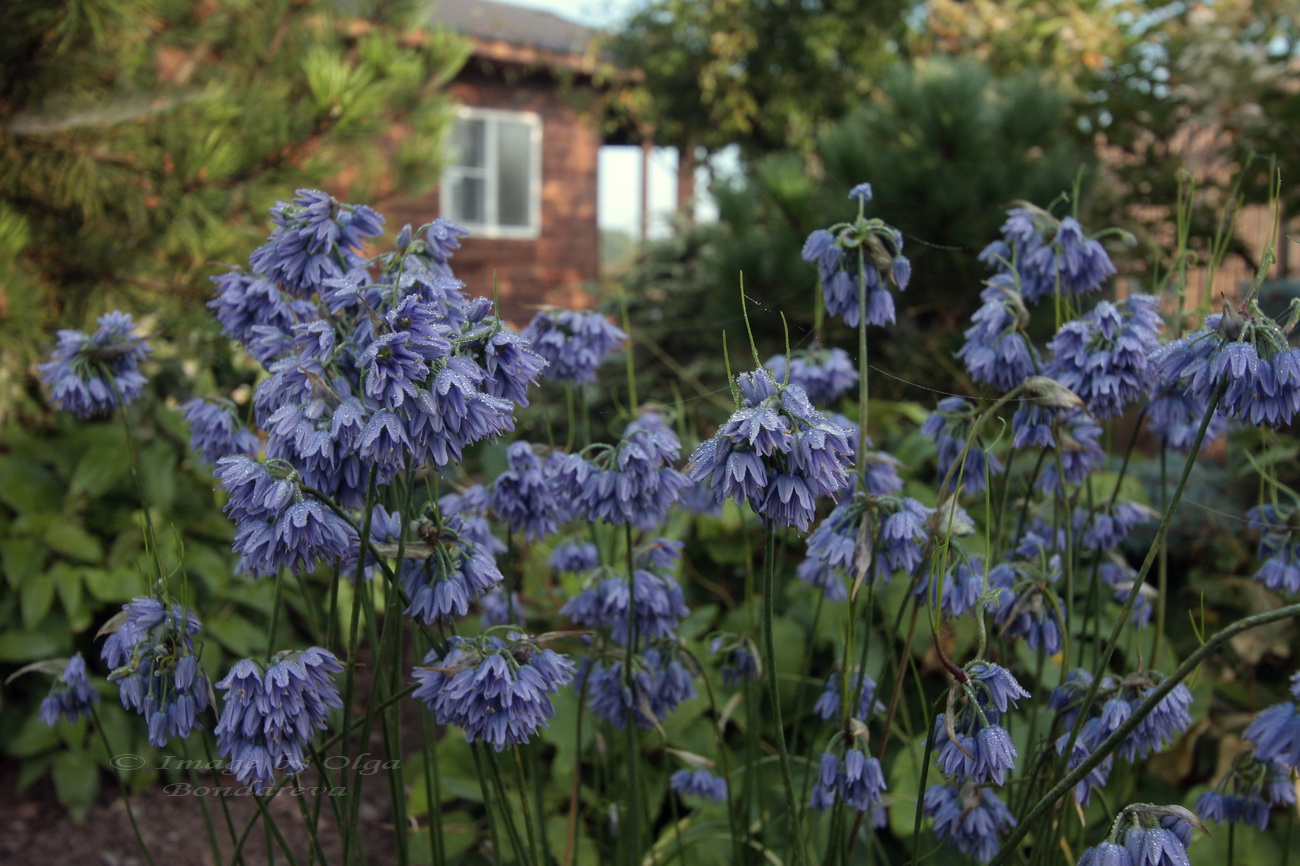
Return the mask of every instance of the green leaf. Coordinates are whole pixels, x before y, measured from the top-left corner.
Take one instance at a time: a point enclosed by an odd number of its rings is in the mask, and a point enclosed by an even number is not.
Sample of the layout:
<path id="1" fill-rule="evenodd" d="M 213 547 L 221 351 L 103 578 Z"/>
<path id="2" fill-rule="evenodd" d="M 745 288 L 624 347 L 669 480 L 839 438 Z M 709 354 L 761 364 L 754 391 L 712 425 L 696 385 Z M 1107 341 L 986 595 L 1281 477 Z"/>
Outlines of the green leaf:
<path id="1" fill-rule="evenodd" d="M 84 495 L 92 499 L 101 496 L 113 487 L 129 468 L 129 461 L 124 458 L 123 445 L 119 442 L 114 444 L 105 443 L 94 446 L 85 453 L 79 462 L 70 480 L 68 492 L 69 498 L 75 498 Z"/>
<path id="2" fill-rule="evenodd" d="M 25 457 L 16 455 L 0 456 L 0 501 L 21 514 L 41 510 L 57 510 L 62 501 L 62 487 L 53 474 L 37 463 Z"/>
<path id="3" fill-rule="evenodd" d="M 7 742 L 4 747 L 5 753 L 13 757 L 26 758 L 46 752 L 57 747 L 61 742 L 58 732 L 41 721 L 37 713 L 32 712 L 25 720 L 20 731 Z"/>
<path id="4" fill-rule="evenodd" d="M 155 442 L 141 453 L 141 473 L 147 503 L 149 507 L 163 513 L 171 510 L 176 495 L 177 455 L 166 442 Z"/>
<path id="5" fill-rule="evenodd" d="M 213 619 L 205 622 L 205 627 L 217 640 L 220 644 L 236 656 L 245 657 L 266 651 L 267 633 L 265 629 L 255 625 L 240 615 L 232 614 L 220 619 Z"/>
<path id="6" fill-rule="evenodd" d="M 64 610 L 75 631 L 80 631 L 88 625 L 90 612 L 83 604 L 84 597 L 82 572 L 69 566 L 65 563 L 55 563 L 49 574 Z"/>
<path id="7" fill-rule="evenodd" d="M 0 562 L 3 566 L 6 580 L 10 588 L 16 591 L 20 585 L 39 573 L 45 561 L 45 547 L 39 539 L 10 537 L 0 543 Z"/>
<path id="8" fill-rule="evenodd" d="M 39 629 L 19 631 L 13 630 L 0 633 L 0 662 L 13 663 L 23 663 L 50 657 L 67 652 L 70 636 L 61 617 L 47 619 Z"/>
<path id="9" fill-rule="evenodd" d="M 900 839 L 910 838 L 913 834 L 917 808 L 920 795 L 920 777 L 926 734 L 906 743 L 901 751 L 895 756 L 889 771 L 889 792 L 893 805 L 889 810 L 889 822 L 892 833 Z M 938 778 L 932 773 L 927 783 L 933 783 Z"/>
<path id="10" fill-rule="evenodd" d="M 125 602 L 138 594 L 142 587 L 141 579 L 138 573 L 127 567 L 119 567 L 110 569 L 98 568 L 84 568 L 81 572 L 84 584 L 94 598 L 102 602 Z"/>
<path id="11" fill-rule="evenodd" d="M 48 575 L 35 575 L 24 582 L 20 591 L 20 603 L 23 626 L 30 629 L 37 627 L 45 618 L 49 611 L 53 601 L 55 588 L 54 580 Z"/>
<path id="12" fill-rule="evenodd" d="M 53 775 L 56 793 L 59 800 L 72 814 L 75 820 L 80 821 L 84 819 L 95 799 L 99 786 L 98 769 L 94 759 L 90 754 L 83 751 L 67 751 L 54 758 Z"/>
<path id="13" fill-rule="evenodd" d="M 52 550 L 78 561 L 94 564 L 102 563 L 104 559 L 104 551 L 101 542 L 78 524 L 64 520 L 53 523 L 46 528 L 44 536 L 46 542 Z"/>

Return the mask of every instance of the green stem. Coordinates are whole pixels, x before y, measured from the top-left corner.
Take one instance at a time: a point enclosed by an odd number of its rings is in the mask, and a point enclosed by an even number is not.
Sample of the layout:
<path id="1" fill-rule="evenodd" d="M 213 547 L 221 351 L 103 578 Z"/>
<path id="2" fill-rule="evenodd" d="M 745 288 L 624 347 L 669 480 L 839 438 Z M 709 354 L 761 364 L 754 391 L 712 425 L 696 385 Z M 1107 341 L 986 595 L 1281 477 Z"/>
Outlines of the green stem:
<path id="1" fill-rule="evenodd" d="M 1116 750 L 1119 746 L 1163 700 L 1207 658 L 1235 636 L 1251 629 L 1300 615 L 1300 604 L 1292 604 L 1270 611 L 1239 619 L 1212 636 L 1185 659 L 1172 674 L 1162 680 L 1132 712 L 1128 718 L 1083 759 L 1077 767 L 1068 773 L 1045 795 L 1039 800 L 1008 837 L 989 866 L 997 866 L 1006 863 L 1035 822 L 1063 797 L 1082 779 Z"/>
<path id="2" fill-rule="evenodd" d="M 628 628 L 626 652 L 624 662 L 624 683 L 631 700 L 625 727 L 626 739 L 626 761 L 628 784 L 628 813 L 624 822 L 628 828 L 627 847 L 629 866 L 637 866 L 641 860 L 640 843 L 639 768 L 636 718 L 640 706 L 634 669 L 635 648 L 637 643 L 636 574 L 634 563 L 632 528 L 630 523 L 625 525 L 626 563 L 629 583 Z"/>
<path id="3" fill-rule="evenodd" d="M 795 848 L 793 861 L 797 864 L 804 863 L 806 854 L 803 837 L 798 804 L 795 793 L 784 731 L 779 692 L 773 625 L 776 589 L 775 584 L 775 527 L 769 521 L 766 525 L 763 602 L 763 631 L 768 691 L 773 713 L 781 776 L 786 799 L 787 811 Z"/>
<path id="4" fill-rule="evenodd" d="M 131 804 L 130 792 L 118 769 L 114 766 L 113 775 L 118 784 L 129 821 L 138 844 L 149 866 L 157 866 L 143 838 Z M 106 758 L 111 764 L 112 758 L 116 753 L 110 745 L 99 718 L 97 710 L 93 706 L 90 712 L 94 726 L 106 753 Z"/>

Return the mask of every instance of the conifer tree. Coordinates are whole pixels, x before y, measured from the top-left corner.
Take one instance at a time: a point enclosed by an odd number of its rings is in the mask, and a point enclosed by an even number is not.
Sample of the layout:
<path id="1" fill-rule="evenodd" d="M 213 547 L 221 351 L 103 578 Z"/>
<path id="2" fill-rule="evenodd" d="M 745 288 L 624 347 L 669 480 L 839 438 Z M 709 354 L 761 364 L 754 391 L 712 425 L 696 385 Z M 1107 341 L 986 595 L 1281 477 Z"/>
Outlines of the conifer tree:
<path id="1" fill-rule="evenodd" d="M 159 312 L 165 328 L 181 333 L 202 318 L 212 276 L 225 264 L 239 264 L 267 221 L 267 208 L 300 186 L 316 186 L 368 202 L 394 190 L 415 191 L 437 182 L 441 140 L 451 117 L 441 87 L 463 65 L 468 49 L 462 38 L 429 28 L 429 4 L 394 2 L 350 3 L 328 0 L 9 0 L 0 14 L 0 325 L 4 369 L 11 375 L 27 366 L 54 326 L 78 326 L 113 305 Z"/>

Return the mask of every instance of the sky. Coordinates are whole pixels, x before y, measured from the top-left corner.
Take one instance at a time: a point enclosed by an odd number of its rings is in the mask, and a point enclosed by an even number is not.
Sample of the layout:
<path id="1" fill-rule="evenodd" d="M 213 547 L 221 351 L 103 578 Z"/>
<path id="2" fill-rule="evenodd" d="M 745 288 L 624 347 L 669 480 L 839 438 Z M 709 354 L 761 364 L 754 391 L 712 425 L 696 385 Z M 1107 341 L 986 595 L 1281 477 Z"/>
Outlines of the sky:
<path id="1" fill-rule="evenodd" d="M 603 147 L 600 155 L 598 221 L 601 228 L 623 230 L 634 236 L 639 235 L 641 151 L 639 147 Z M 614 27 L 643 4 L 646 0 L 501 0 L 515 5 L 547 10 L 579 23 L 596 28 Z M 674 148 L 658 148 L 652 151 L 649 176 L 649 189 L 651 217 L 648 232 L 651 237 L 666 235 L 669 230 L 668 219 L 675 208 L 677 154 Z M 706 202 L 698 216 L 709 218 L 711 209 Z"/>

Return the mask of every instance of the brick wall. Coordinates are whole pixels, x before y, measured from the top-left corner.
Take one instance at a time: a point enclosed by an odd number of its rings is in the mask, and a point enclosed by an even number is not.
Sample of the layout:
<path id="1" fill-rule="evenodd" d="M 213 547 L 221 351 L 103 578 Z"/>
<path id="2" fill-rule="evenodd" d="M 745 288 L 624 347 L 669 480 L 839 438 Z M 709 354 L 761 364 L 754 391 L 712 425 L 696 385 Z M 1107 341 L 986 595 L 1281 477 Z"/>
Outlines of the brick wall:
<path id="1" fill-rule="evenodd" d="M 597 222 L 597 159 L 602 140 L 590 121 L 561 99 L 555 80 L 548 75 L 507 75 L 472 61 L 446 90 L 458 104 L 480 108 L 534 112 L 542 118 L 541 231 L 537 239 L 507 239 L 467 238 L 453 260 L 454 271 L 472 294 L 491 295 L 494 270 L 504 317 L 516 323 L 527 323 L 537 305 L 586 306 L 591 304 L 585 291 L 599 279 L 599 238 Z M 438 191 L 425 196 L 385 201 L 382 208 L 393 225 L 425 223 L 440 212 Z"/>

